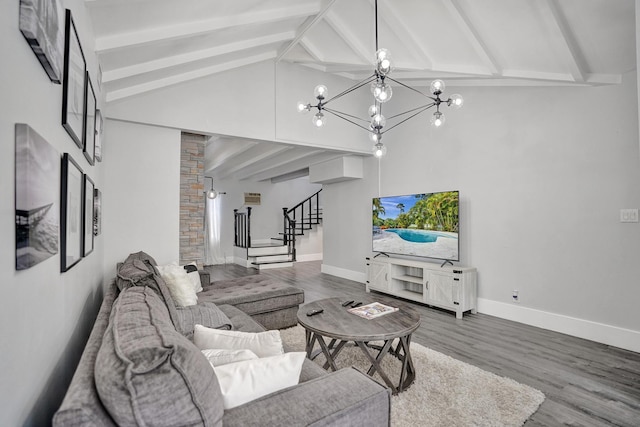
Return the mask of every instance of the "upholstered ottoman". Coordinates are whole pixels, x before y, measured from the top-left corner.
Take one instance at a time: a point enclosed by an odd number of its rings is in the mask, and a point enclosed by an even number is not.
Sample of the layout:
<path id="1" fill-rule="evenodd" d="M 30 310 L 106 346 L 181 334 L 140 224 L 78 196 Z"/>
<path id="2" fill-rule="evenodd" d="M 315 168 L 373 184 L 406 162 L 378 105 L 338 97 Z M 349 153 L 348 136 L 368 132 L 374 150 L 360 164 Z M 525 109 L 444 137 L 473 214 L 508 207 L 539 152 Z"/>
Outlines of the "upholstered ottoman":
<path id="1" fill-rule="evenodd" d="M 261 275 L 253 275 L 240 278 L 212 282 L 209 286 L 203 286 L 203 291 L 198 293 L 198 302 L 210 301 L 218 305 L 226 304 L 234 306 L 246 313 L 267 329 L 280 329 L 297 325 L 297 307 L 304 302 L 304 291 Z"/>

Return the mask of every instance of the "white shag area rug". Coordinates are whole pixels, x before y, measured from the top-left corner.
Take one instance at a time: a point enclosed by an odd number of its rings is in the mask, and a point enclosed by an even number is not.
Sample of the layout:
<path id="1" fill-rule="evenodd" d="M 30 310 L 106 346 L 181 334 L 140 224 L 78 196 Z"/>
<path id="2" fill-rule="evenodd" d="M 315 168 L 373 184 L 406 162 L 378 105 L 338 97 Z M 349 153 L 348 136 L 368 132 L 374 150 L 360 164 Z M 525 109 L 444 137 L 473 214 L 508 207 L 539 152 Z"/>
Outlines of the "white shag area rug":
<path id="1" fill-rule="evenodd" d="M 533 388 L 483 370 L 412 342 L 411 352 L 416 372 L 416 379 L 409 388 L 396 396 L 392 396 L 392 409 L 391 422 L 393 427 L 421 426 L 521 426 L 535 412 L 545 399 L 544 394 Z M 370 365 L 361 350 L 354 346 L 349 345 L 344 348 L 336 360 L 338 368 L 354 366 L 366 373 Z M 280 331 L 285 346 L 292 351 L 304 351 L 305 345 L 304 330 L 300 325 Z M 383 360 L 383 367 L 392 380 L 397 383 L 401 362 L 391 355 L 387 355 Z M 321 353 L 314 361 L 322 365 L 326 359 Z M 374 379 L 385 384 L 376 373 Z"/>

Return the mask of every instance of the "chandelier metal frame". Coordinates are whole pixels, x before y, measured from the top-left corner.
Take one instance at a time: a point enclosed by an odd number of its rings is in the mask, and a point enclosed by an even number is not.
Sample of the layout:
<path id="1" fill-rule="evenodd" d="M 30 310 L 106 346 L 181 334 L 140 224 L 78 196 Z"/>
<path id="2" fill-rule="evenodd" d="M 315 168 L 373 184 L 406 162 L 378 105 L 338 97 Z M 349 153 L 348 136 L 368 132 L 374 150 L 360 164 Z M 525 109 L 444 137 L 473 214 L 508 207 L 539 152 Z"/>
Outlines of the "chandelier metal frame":
<path id="1" fill-rule="evenodd" d="M 455 94 L 446 99 L 441 98 L 445 86 L 443 81 L 438 79 L 433 81 L 430 86 L 432 96 L 424 93 L 419 90 L 389 76 L 392 69 L 389 52 L 385 49 L 380 49 L 378 42 L 378 1 L 375 0 L 375 29 L 376 67 L 373 73 L 364 79 L 334 96 L 326 99 L 328 92 L 325 85 L 317 85 L 314 91 L 317 104 L 298 102 L 298 112 L 307 112 L 313 109 L 317 110 L 313 117 L 313 122 L 316 127 L 322 127 L 326 120 L 323 111 L 359 127 L 367 131 L 372 142 L 374 142 L 373 151 L 376 157 L 380 157 L 386 153 L 386 148 L 382 143 L 383 135 L 398 126 L 432 108 L 437 107 L 431 119 L 431 124 L 436 127 L 440 127 L 444 122 L 444 114 L 439 110 L 442 103 L 459 108 L 463 105 L 463 99 L 459 94 Z M 374 98 L 374 104 L 369 107 L 369 118 L 364 118 L 328 107 L 328 104 L 349 94 L 365 86 L 370 84 Z M 416 93 L 430 101 L 426 103 L 386 118 L 382 114 L 382 107 L 392 96 L 392 89 L 387 80 Z M 395 119 L 400 120 L 385 129 L 386 121 Z"/>

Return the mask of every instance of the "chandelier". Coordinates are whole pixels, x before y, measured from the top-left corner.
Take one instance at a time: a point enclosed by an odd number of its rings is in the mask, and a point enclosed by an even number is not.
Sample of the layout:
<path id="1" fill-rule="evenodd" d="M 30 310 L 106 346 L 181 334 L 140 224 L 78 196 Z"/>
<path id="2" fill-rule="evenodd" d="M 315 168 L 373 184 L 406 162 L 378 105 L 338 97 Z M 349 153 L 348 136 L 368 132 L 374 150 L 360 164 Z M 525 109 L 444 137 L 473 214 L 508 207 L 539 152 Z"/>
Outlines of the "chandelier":
<path id="1" fill-rule="evenodd" d="M 383 135 L 392 129 L 434 107 L 436 110 L 431 117 L 431 125 L 437 128 L 443 125 L 445 121 L 445 115 L 439 110 L 442 103 L 459 109 L 463 104 L 463 99 L 461 95 L 455 94 L 446 99 L 441 97 L 445 88 L 444 82 L 438 79 L 431 82 L 430 89 L 430 94 L 426 94 L 399 81 L 394 79 L 389 76 L 393 68 L 389 51 L 378 47 L 378 5 L 376 0 L 375 5 L 375 69 L 372 75 L 330 98 L 329 99 L 327 86 L 321 84 L 315 87 L 314 94 L 317 104 L 298 102 L 297 108 L 300 113 L 308 112 L 313 109 L 317 110 L 312 119 L 312 123 L 319 128 L 324 126 L 326 122 L 325 113 L 329 113 L 361 128 L 368 132 L 370 140 L 374 143 L 372 150 L 376 157 L 382 157 L 386 152 L 386 148 L 382 142 Z M 328 107 L 328 104 L 369 84 L 374 100 L 373 104 L 368 108 L 368 118 L 363 118 Z M 426 104 L 420 105 L 387 118 L 383 114 L 383 105 L 392 98 L 393 91 L 389 81 L 419 94 L 428 100 Z"/>

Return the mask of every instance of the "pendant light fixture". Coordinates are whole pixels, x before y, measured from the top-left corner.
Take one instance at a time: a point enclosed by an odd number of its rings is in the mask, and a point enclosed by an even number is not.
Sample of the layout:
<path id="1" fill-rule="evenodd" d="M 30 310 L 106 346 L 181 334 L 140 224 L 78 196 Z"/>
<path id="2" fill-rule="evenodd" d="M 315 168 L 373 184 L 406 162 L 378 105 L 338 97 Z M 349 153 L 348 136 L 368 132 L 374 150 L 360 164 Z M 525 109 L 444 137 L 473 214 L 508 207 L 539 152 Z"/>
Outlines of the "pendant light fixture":
<path id="1" fill-rule="evenodd" d="M 375 41 L 376 45 L 375 62 L 375 69 L 372 75 L 334 96 L 329 99 L 327 86 L 320 84 L 314 89 L 315 104 L 310 103 L 298 102 L 297 108 L 300 113 L 309 112 L 315 109 L 316 113 L 312 116 L 312 123 L 319 128 L 323 127 L 326 123 L 326 113 L 336 116 L 367 131 L 370 139 L 373 143 L 373 154 L 377 157 L 382 157 L 386 152 L 386 148 L 382 142 L 383 135 L 387 132 L 414 117 L 433 107 L 436 109 L 431 118 L 431 125 L 437 128 L 443 125 L 445 121 L 445 116 L 440 110 L 441 103 L 457 108 L 462 107 L 464 101 L 461 95 L 455 94 L 445 99 L 441 97 L 445 88 L 444 82 L 438 79 L 433 81 L 430 86 L 430 94 L 426 94 L 401 82 L 390 77 L 389 75 L 393 69 L 390 52 L 386 49 L 378 47 L 378 2 L 375 0 Z M 328 107 L 328 104 L 368 84 L 374 99 L 368 110 L 368 117 L 364 119 Z M 427 103 L 386 118 L 383 114 L 383 105 L 393 98 L 393 89 L 389 81 L 419 94 L 427 99 Z"/>

